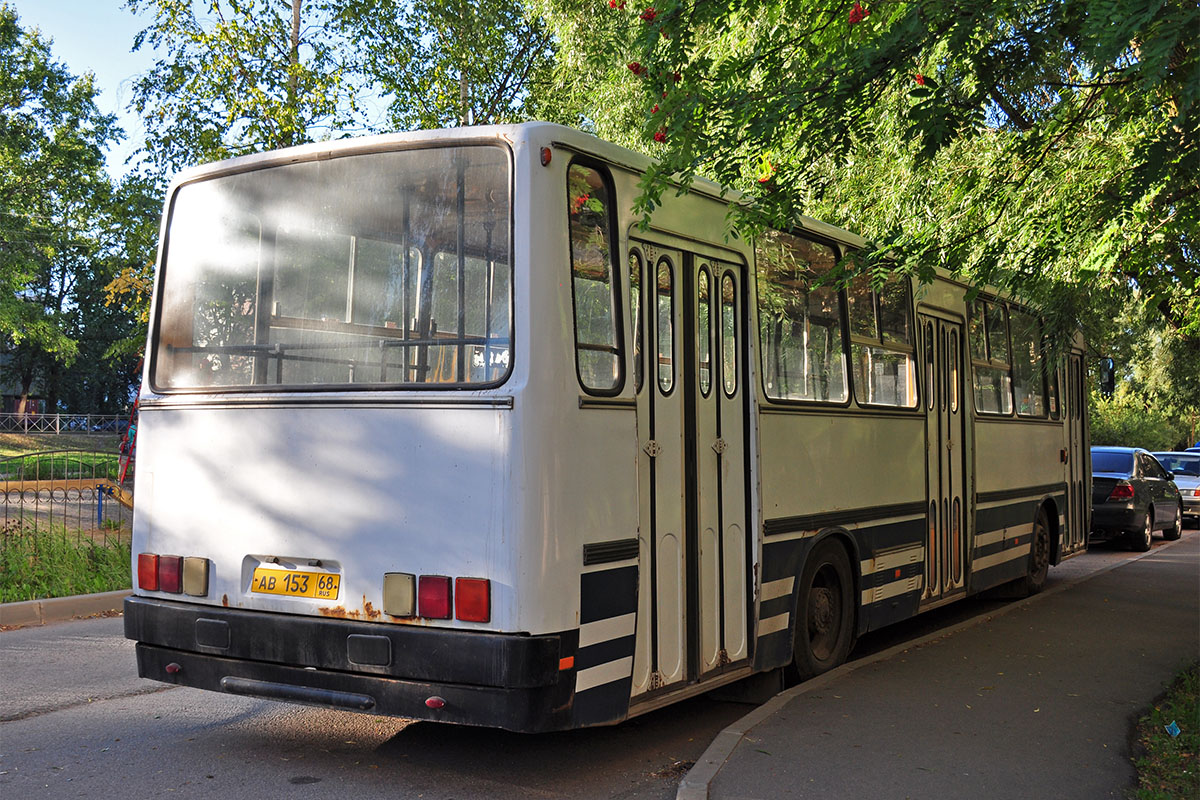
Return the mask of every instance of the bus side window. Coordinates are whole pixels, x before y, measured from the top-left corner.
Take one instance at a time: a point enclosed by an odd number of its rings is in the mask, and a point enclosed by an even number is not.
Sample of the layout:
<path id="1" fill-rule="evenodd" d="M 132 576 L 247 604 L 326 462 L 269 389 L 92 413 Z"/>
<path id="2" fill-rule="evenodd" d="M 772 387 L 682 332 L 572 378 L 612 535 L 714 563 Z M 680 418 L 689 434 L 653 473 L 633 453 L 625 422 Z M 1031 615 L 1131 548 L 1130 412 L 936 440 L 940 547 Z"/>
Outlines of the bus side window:
<path id="1" fill-rule="evenodd" d="M 1018 415 L 1045 418 L 1047 409 L 1046 382 L 1042 367 L 1040 325 L 1034 316 L 1015 310 L 1010 311 L 1010 324 L 1012 339 L 1012 353 L 1013 387 L 1016 401 L 1015 406 Z"/>
<path id="2" fill-rule="evenodd" d="M 1009 361 L 1007 318 L 1003 305 L 990 301 L 977 300 L 970 308 L 969 334 L 973 368 L 973 380 L 976 411 L 987 414 L 1011 414 L 1013 405 L 1012 394 L 1012 379 Z"/>
<path id="3" fill-rule="evenodd" d="M 737 393 L 737 333 L 738 327 L 736 314 L 735 289 L 733 275 L 727 272 L 723 277 L 721 283 L 721 330 L 723 377 L 726 396 L 732 398 Z"/>
<path id="4" fill-rule="evenodd" d="M 789 234 L 768 230 L 755 242 L 763 389 L 767 397 L 774 400 L 844 403 L 848 400 L 845 351 L 842 331 L 844 316 L 838 291 L 832 285 L 818 285 L 817 281 L 834 267 L 836 257 L 832 247 Z"/>
<path id="5" fill-rule="evenodd" d="M 1062 369 L 1061 363 L 1049 376 L 1049 407 L 1050 417 L 1055 420 L 1060 419 L 1060 390 L 1059 386 Z"/>
<path id="6" fill-rule="evenodd" d="M 641 299 L 642 291 L 643 257 L 640 251 L 634 249 L 629 255 L 630 315 L 631 323 L 634 327 L 633 344 L 633 365 L 635 384 L 635 393 L 640 393 L 644 380 L 644 350 L 643 343 L 644 313 Z"/>
<path id="7" fill-rule="evenodd" d="M 598 395 L 614 395 L 620 392 L 623 377 L 618 309 L 613 276 L 613 217 L 611 181 L 605 171 L 574 162 L 568 170 L 568 205 L 577 375 L 585 392 Z"/>
<path id="8" fill-rule="evenodd" d="M 673 272 L 672 263 L 665 257 L 661 257 L 658 262 L 656 274 L 657 291 L 656 295 L 657 367 L 658 382 L 661 393 L 668 396 L 673 389 L 675 377 L 674 356 L 674 311 Z"/>
<path id="9" fill-rule="evenodd" d="M 917 398 L 914 348 L 907 277 L 894 277 L 875 290 L 865 276 L 854 279 L 847 292 L 850 319 L 851 345 L 855 397 L 858 404 L 895 406 L 909 408 L 915 407 Z"/>

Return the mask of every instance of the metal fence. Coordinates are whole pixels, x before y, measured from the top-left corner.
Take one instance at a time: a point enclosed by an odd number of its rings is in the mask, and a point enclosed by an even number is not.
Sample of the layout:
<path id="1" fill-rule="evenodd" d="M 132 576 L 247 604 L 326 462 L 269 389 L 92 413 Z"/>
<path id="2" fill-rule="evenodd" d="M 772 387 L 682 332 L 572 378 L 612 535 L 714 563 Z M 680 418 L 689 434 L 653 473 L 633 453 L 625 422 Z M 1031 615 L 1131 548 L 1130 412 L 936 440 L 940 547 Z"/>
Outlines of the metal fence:
<path id="1" fill-rule="evenodd" d="M 125 457 L 111 452 L 66 450 L 43 452 L 0 459 L 0 495 L 3 505 L 3 534 L 5 538 L 52 533 L 65 536 L 79 544 L 86 542 L 105 545 L 126 544 L 130 541 L 132 514 L 132 469 L 127 471 L 125 484 L 119 481 Z"/>
<path id="2" fill-rule="evenodd" d="M 38 433 L 57 434 L 67 433 L 104 435 L 123 434 L 129 427 L 129 415 L 69 414 L 23 414 L 7 413 L 0 415 L 0 432 L 34 434 Z"/>

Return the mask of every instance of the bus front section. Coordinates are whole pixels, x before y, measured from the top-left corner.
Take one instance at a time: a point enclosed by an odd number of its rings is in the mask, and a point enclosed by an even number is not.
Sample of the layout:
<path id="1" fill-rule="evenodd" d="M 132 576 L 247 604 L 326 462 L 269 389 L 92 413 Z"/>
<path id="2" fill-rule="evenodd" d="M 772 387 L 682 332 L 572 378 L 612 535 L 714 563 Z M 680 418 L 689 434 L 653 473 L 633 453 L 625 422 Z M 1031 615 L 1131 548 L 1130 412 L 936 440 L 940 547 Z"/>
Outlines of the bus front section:
<path id="1" fill-rule="evenodd" d="M 391 137 L 372 147 L 310 148 L 228 162 L 187 175 L 172 187 L 164 221 L 141 420 L 133 548 L 134 594 L 125 604 L 125 635 L 135 641 L 140 676 L 201 689 L 402 716 L 525 730 L 566 727 L 572 688 L 570 635 L 533 635 L 521 630 L 515 595 L 519 565 L 511 543 L 512 399 L 512 233 L 513 148 L 501 139 L 428 141 Z"/>

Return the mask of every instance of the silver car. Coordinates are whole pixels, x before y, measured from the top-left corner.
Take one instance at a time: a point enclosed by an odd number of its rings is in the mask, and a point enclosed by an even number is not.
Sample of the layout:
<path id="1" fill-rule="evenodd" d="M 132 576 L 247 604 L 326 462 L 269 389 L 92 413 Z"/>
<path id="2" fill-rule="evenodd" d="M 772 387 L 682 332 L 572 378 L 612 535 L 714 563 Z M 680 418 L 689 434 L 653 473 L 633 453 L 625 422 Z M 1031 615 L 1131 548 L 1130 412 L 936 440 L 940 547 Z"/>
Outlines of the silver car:
<path id="1" fill-rule="evenodd" d="M 1158 452 L 1153 454 L 1165 469 L 1173 473 L 1174 481 L 1180 491 L 1184 514 L 1200 518 L 1200 452 L 1188 452 Z"/>

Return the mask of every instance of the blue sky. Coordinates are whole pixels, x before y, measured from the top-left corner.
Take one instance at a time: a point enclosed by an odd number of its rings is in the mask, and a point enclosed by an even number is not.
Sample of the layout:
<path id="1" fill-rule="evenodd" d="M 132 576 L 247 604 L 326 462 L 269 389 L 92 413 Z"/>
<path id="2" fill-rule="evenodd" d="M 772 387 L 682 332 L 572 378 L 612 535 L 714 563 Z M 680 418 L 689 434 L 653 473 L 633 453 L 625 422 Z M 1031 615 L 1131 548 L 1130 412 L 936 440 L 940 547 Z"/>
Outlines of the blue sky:
<path id="1" fill-rule="evenodd" d="M 128 138 L 110 150 L 108 161 L 110 173 L 117 177 L 127 171 L 124 162 L 137 147 L 142 136 L 140 121 L 126 110 L 132 91 L 133 78 L 151 67 L 153 60 L 151 51 L 131 52 L 134 37 L 145 25 L 124 7 L 124 0 L 2 0 L 17 10 L 21 28 L 39 28 L 43 37 L 53 39 L 52 52 L 58 60 L 65 63 L 73 74 L 79 75 L 89 71 L 95 74 L 97 87 L 102 91 L 96 102 L 102 112 L 117 114 L 121 125 L 126 131 Z"/>

